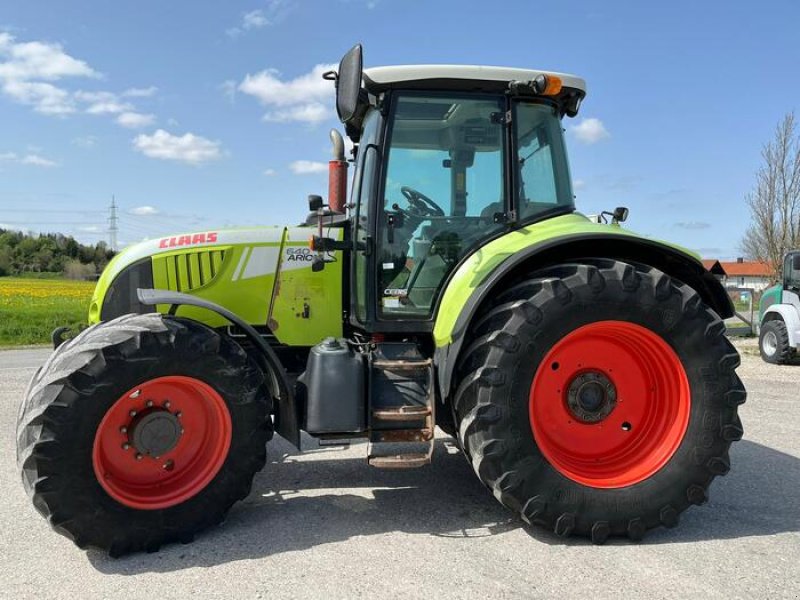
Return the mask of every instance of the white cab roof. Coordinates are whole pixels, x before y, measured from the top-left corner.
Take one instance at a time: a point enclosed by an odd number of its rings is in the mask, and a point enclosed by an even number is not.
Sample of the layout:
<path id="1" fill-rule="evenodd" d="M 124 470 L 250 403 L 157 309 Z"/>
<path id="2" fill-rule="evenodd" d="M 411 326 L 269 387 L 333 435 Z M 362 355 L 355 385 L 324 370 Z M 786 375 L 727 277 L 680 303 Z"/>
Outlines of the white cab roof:
<path id="1" fill-rule="evenodd" d="M 529 81 L 541 74 L 558 76 L 562 81 L 563 86 L 580 90 L 586 93 L 586 84 L 583 79 L 572 75 L 555 72 L 505 67 L 466 65 L 404 65 L 396 66 L 373 67 L 364 70 L 364 78 L 367 88 L 385 88 L 399 86 L 405 83 L 429 80 L 472 80 L 492 82 Z"/>

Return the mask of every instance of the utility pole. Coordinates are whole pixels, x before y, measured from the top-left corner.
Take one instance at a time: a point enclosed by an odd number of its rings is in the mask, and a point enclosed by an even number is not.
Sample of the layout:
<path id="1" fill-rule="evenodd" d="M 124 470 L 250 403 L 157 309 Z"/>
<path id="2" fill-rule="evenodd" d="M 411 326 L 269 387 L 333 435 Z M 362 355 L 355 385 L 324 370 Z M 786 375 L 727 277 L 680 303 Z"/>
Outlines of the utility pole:
<path id="1" fill-rule="evenodd" d="M 114 195 L 112 195 L 112 200 L 110 208 L 109 225 L 109 236 L 110 250 L 117 252 L 117 241 L 118 225 L 117 208 Z"/>

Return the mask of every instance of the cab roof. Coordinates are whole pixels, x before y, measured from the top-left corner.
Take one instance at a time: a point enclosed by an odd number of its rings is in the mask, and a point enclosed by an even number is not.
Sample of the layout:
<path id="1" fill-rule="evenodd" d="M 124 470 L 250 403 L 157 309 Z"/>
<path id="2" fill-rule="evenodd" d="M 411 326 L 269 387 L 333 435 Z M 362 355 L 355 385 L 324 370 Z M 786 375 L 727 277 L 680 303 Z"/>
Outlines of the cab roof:
<path id="1" fill-rule="evenodd" d="M 586 92 L 586 84 L 583 79 L 573 75 L 547 71 L 506 67 L 467 65 L 409 65 L 376 67 L 365 69 L 363 75 L 364 85 L 369 92 L 380 92 L 391 88 L 438 89 L 446 88 L 494 91 L 505 90 L 511 81 L 531 81 L 541 74 L 558 76 L 561 80 L 563 87 L 579 91 L 582 97 Z"/>

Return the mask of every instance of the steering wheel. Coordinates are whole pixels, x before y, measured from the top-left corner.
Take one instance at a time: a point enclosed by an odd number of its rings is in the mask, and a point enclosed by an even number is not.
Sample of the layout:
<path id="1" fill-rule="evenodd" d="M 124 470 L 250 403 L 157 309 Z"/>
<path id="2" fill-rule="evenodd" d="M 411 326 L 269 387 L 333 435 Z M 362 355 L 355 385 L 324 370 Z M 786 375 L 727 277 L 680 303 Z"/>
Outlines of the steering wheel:
<path id="1" fill-rule="evenodd" d="M 408 201 L 411 207 L 421 216 L 437 216 L 441 217 L 445 216 L 444 210 L 434 201 L 422 193 L 408 186 L 403 186 L 400 190 L 403 195 Z"/>

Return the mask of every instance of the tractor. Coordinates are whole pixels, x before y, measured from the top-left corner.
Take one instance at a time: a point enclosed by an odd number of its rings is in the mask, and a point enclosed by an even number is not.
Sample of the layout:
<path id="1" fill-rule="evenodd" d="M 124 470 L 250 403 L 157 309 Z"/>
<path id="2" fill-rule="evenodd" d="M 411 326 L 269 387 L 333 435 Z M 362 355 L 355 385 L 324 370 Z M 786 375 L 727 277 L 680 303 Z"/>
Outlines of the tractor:
<path id="1" fill-rule="evenodd" d="M 761 356 L 764 361 L 775 364 L 787 364 L 793 361 L 800 352 L 800 249 L 786 254 L 783 264 L 782 282 L 764 291 L 759 304 L 760 321 L 759 338 L 759 347 Z"/>
<path id="2" fill-rule="evenodd" d="M 119 252 L 101 275 L 88 311 L 89 326 L 72 337 L 54 332 L 54 352 L 32 379 L 19 411 L 16 454 L 24 486 L 38 512 L 79 547 L 97 547 L 114 556 L 192 540 L 197 532 L 221 522 L 232 505 L 250 494 L 253 476 L 266 465 L 266 446 L 275 431 L 299 449 L 315 441 L 366 439 L 366 463 L 385 470 L 423 467 L 432 463 L 436 427 L 453 437 L 482 484 L 518 518 L 564 536 L 583 536 L 600 545 L 612 536 L 640 540 L 650 528 L 676 526 L 684 509 L 707 502 L 710 482 L 729 471 L 729 446 L 744 434 L 737 411 L 747 394 L 735 371 L 740 358 L 723 333 L 733 307 L 723 287 L 691 251 L 632 233 L 622 226 L 628 210 L 620 207 L 598 221 L 576 212 L 561 121 L 577 116 L 586 92 L 585 80 L 571 75 L 528 69 L 462 65 L 393 66 L 362 69 L 362 46 L 356 45 L 326 77 L 336 89 L 336 111 L 354 148 L 348 161 L 343 136 L 334 129 L 327 198 L 309 196 L 310 215 L 300 225 L 200 231 L 145 241 Z M 348 201 L 348 164 L 354 164 Z"/>

